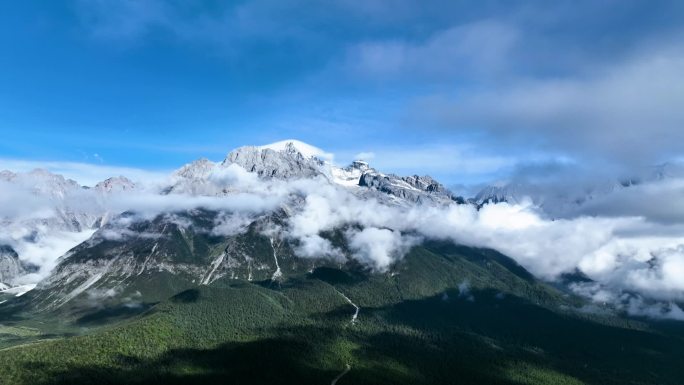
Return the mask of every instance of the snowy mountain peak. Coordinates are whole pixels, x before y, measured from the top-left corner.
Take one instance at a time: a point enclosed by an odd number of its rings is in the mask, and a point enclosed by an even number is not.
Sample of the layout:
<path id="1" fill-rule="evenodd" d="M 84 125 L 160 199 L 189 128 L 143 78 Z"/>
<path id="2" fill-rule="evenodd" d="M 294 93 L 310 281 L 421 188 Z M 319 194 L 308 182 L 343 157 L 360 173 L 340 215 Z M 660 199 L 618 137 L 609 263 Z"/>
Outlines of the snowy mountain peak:
<path id="1" fill-rule="evenodd" d="M 358 186 L 362 175 L 366 172 L 370 171 L 374 171 L 367 162 L 360 160 L 355 160 L 348 166 L 344 168 L 332 167 L 332 173 L 333 181 L 338 184 L 344 186 Z"/>
<path id="2" fill-rule="evenodd" d="M 82 186 L 72 179 L 68 179 L 61 175 L 52 173 L 44 169 L 36 169 L 25 173 L 15 173 L 7 170 L 0 172 L 0 180 L 13 184 L 20 188 L 29 190 L 34 194 L 49 196 L 60 199 L 70 192 L 82 189 Z"/>
<path id="3" fill-rule="evenodd" d="M 195 180 L 205 179 L 209 176 L 216 166 L 215 163 L 205 158 L 201 158 L 197 160 L 185 165 L 179 169 L 174 173 L 174 177 L 186 179 Z"/>
<path id="4" fill-rule="evenodd" d="M 305 158 L 308 159 L 314 157 L 326 161 L 331 162 L 333 158 L 333 154 L 325 152 L 321 149 L 298 140 L 290 139 L 256 147 L 261 150 L 268 149 L 278 152 L 299 153 Z"/>
<path id="5" fill-rule="evenodd" d="M 367 171 L 371 169 L 368 162 L 361 160 L 355 160 L 346 168 L 349 169 L 355 169 L 359 170 L 363 172 Z"/>
<path id="6" fill-rule="evenodd" d="M 511 204 L 517 204 L 521 202 L 526 195 L 522 186 L 515 184 L 509 184 L 497 183 L 497 184 L 486 186 L 478 192 L 472 200 L 476 205 L 481 206 L 488 203 L 496 204 L 505 202 Z"/>
<path id="7" fill-rule="evenodd" d="M 235 164 L 263 178 L 293 179 L 294 178 L 309 178 L 322 175 L 329 177 L 330 164 L 319 158 L 327 155 L 321 150 L 299 141 L 283 141 L 265 146 L 247 146 L 231 151 L 220 166 L 225 167 Z"/>
<path id="8" fill-rule="evenodd" d="M 95 185 L 95 189 L 107 193 L 118 192 L 116 193 L 135 189 L 136 187 L 135 183 L 123 176 L 109 178 Z"/>

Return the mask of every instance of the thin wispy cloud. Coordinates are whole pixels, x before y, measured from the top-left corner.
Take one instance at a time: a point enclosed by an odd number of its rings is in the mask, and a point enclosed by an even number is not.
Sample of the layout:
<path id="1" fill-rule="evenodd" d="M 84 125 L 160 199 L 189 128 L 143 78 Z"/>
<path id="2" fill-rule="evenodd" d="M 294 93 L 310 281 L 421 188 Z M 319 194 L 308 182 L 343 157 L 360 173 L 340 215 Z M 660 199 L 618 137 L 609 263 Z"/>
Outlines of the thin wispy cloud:
<path id="1" fill-rule="evenodd" d="M 132 180 L 144 183 L 151 183 L 167 178 L 170 171 L 153 171 L 142 169 L 129 167 L 111 166 L 100 163 L 89 163 L 54 161 L 41 161 L 10 159 L 6 159 L 0 158 L 0 170 L 6 170 L 14 172 L 28 172 L 37 169 L 43 169 L 61 175 L 79 182 L 86 186 L 92 186 L 110 177 L 125 176 Z"/>

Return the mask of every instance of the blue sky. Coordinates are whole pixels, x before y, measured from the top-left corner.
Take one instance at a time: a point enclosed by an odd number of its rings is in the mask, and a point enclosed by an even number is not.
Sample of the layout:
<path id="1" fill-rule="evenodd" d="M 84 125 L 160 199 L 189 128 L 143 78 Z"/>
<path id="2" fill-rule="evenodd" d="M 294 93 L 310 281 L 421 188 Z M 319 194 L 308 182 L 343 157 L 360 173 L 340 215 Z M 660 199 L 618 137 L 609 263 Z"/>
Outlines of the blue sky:
<path id="1" fill-rule="evenodd" d="M 68 0 L 59 2 L 37 1 L 0 2 L 0 167 L 74 163 L 98 166 L 106 173 L 123 167 L 147 170 L 170 170 L 201 156 L 220 161 L 232 147 L 296 138 L 335 153 L 338 163 L 345 163 L 360 153 L 372 153 L 370 162 L 383 170 L 401 173 L 430 173 L 450 185 L 478 183 L 569 165 L 588 170 L 599 167 L 620 173 L 635 167 L 679 159 L 684 135 L 684 47 L 684 3 L 676 1 L 409 1 L 381 0 L 192 2 L 151 0 Z"/>

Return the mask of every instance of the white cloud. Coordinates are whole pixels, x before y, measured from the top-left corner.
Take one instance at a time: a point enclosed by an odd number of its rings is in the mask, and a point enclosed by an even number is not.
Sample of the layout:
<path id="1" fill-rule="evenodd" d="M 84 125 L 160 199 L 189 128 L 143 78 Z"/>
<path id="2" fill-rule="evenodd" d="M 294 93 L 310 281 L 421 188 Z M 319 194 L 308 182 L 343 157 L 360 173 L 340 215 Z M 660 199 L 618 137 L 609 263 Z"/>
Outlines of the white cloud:
<path id="1" fill-rule="evenodd" d="M 330 245 L 317 236 L 322 231 L 358 225 L 365 229 L 359 233 L 351 231 L 348 236 L 355 258 L 379 270 L 385 269 L 403 256 L 413 241 L 401 233 L 417 234 L 426 238 L 447 239 L 465 245 L 493 248 L 513 258 L 538 277 L 551 280 L 563 273 L 570 273 L 579 270 L 603 285 L 608 292 L 619 293 L 623 290 L 635 291 L 659 300 L 684 299 L 684 277 L 681 273 L 684 255 L 684 234 L 678 226 L 655 223 L 639 216 L 613 217 L 582 217 L 551 220 L 529 202 L 519 205 L 503 203 L 486 205 L 479 210 L 469 205 L 451 205 L 447 207 L 418 206 L 411 209 L 382 205 L 373 200 L 361 200 L 346 191 L 323 185 L 308 191 L 303 208 L 291 217 L 288 235 L 303 242 L 307 248 L 306 255 L 319 256 L 330 252 Z"/>
<path id="2" fill-rule="evenodd" d="M 323 258 L 342 259 L 343 255 L 341 251 L 335 248 L 330 241 L 316 234 L 312 235 L 305 235 L 298 238 L 299 244 L 296 248 L 296 254 L 303 257 L 318 258 Z"/>
<path id="3" fill-rule="evenodd" d="M 101 181 L 110 177 L 123 175 L 136 182 L 146 183 L 155 183 L 168 177 L 169 172 L 165 171 L 152 171 L 134 168 L 74 162 L 54 161 L 32 161 L 12 159 L 0 158 L 0 170 L 9 170 L 15 172 L 27 172 L 37 169 L 44 169 L 53 173 L 62 175 L 67 178 L 75 180 L 87 186 L 92 186 Z"/>
<path id="4" fill-rule="evenodd" d="M 202 208 L 225 212 L 215 223 L 215 234 L 235 234 L 241 232 L 256 216 L 282 208 L 291 215 L 287 224 L 279 229 L 282 235 L 296 241 L 300 256 L 342 258 L 344 254 L 321 236 L 322 232 L 345 228 L 352 256 L 370 267 L 382 271 L 392 267 L 421 237 L 451 240 L 459 244 L 496 249 L 513 258 L 539 278 L 554 279 L 563 273 L 579 270 L 601 285 L 601 295 L 593 293 L 591 298 L 621 301 L 620 293 L 630 291 L 661 301 L 683 300 L 684 294 L 684 214 L 659 222 L 638 214 L 645 206 L 626 215 L 600 216 L 582 216 L 550 220 L 540 208 L 527 201 L 517 204 L 488 204 L 479 209 L 471 205 L 451 205 L 439 207 L 424 205 L 409 207 L 386 205 L 373 198 L 361 198 L 349 190 L 329 183 L 324 178 L 286 181 L 258 179 L 236 166 L 207 177 L 207 191 L 219 195 L 161 194 L 151 188 L 106 196 L 106 200 L 94 201 L 102 205 L 101 209 L 114 214 L 130 209 L 146 219 L 160 214 Z M 18 243 L 26 234 L 3 233 L 1 237 L 13 239 L 21 258 L 31 260 L 49 270 L 59 255 L 82 240 L 89 233 L 69 234 L 58 233 L 46 234 L 38 244 Z M 677 180 L 666 183 L 655 181 L 641 187 L 644 191 L 654 190 L 649 196 L 659 205 L 657 190 L 672 195 L 669 189 L 681 186 Z M 4 216 L 25 215 L 48 205 L 40 200 L 31 205 L 29 198 L 26 212 L 5 210 Z M 20 200 L 27 203 L 24 194 L 4 195 L 3 206 L 14 207 Z M 77 208 L 79 202 L 90 205 L 87 194 L 95 194 L 90 190 L 78 190 L 83 196 L 68 201 Z M 126 218 L 117 228 L 126 228 Z M 107 236 L 122 237 L 125 232 Z"/>
<path id="5" fill-rule="evenodd" d="M 359 153 L 354 156 L 354 160 L 359 160 L 370 161 L 374 159 L 375 159 L 376 155 L 374 152 L 363 152 Z"/>
<path id="6" fill-rule="evenodd" d="M 417 146 L 387 146 L 375 145 L 368 151 L 357 153 L 352 151 L 346 152 L 339 152 L 335 158 L 350 162 L 356 159 L 361 159 L 369 162 L 371 166 L 379 170 L 396 173 L 400 175 L 429 174 L 440 179 L 444 177 L 450 180 L 471 180 L 475 179 L 479 182 L 488 181 L 491 175 L 509 171 L 521 161 L 530 160 L 522 156 L 515 157 L 478 150 L 470 146 L 462 145 L 447 145 L 426 144 Z M 530 154 L 528 158 L 538 159 L 540 156 Z"/>
<path id="7" fill-rule="evenodd" d="M 418 238 L 404 236 L 398 231 L 386 229 L 380 229 L 372 227 L 367 227 L 359 231 L 351 230 L 347 232 L 347 238 L 349 241 L 349 246 L 353 252 L 355 257 L 361 262 L 373 266 L 376 270 L 384 271 L 388 269 L 390 265 L 405 254 L 410 248 L 418 242 Z"/>
<path id="8" fill-rule="evenodd" d="M 591 72 L 556 78 L 531 78 L 519 77 L 495 87 L 486 87 L 455 96 L 438 96 L 422 98 L 416 105 L 413 114 L 427 124 L 437 124 L 450 130 L 470 130 L 473 126 L 490 134 L 494 142 L 558 152 L 591 161 L 607 159 L 628 165 L 652 164 L 668 160 L 680 153 L 679 143 L 684 139 L 684 114 L 680 108 L 684 100 L 684 90 L 679 86 L 684 80 L 684 54 L 679 47 L 667 46 L 642 50 L 625 59 L 605 65 Z"/>
<path id="9" fill-rule="evenodd" d="M 348 52 L 347 65 L 351 71 L 375 79 L 428 77 L 443 79 L 466 73 L 491 73 L 499 71 L 506 63 L 505 59 L 513 47 L 517 44 L 519 32 L 514 26 L 492 20 L 481 20 L 472 23 L 460 25 L 437 32 L 424 41 L 392 40 L 363 42 L 356 45 Z"/>
<path id="10" fill-rule="evenodd" d="M 47 233 L 37 238 L 37 241 L 33 242 L 18 239 L 10 240 L 10 245 L 14 247 L 21 260 L 28 262 L 39 267 L 39 271 L 20 277 L 17 281 L 18 284 L 34 283 L 45 277 L 55 266 L 58 258 L 66 253 L 75 246 L 83 242 L 92 236 L 95 230 L 86 230 L 88 231 L 76 232 L 60 231 Z"/>
<path id="11" fill-rule="evenodd" d="M 232 236 L 246 232 L 248 227 L 254 220 L 254 216 L 241 213 L 222 213 L 216 218 L 214 226 L 212 230 L 212 235 L 223 236 Z"/>

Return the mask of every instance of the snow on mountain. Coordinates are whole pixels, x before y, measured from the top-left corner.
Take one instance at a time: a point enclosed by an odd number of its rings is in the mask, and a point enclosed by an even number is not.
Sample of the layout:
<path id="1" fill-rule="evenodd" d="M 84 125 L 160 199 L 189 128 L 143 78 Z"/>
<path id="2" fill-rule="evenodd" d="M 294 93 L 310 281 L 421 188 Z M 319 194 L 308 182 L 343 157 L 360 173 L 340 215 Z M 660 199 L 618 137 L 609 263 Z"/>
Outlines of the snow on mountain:
<path id="1" fill-rule="evenodd" d="M 352 164 L 344 168 L 332 167 L 332 173 L 333 181 L 337 184 L 348 187 L 358 186 L 362 175 L 371 169 L 368 163 L 362 160 L 357 160 L 352 162 Z"/>
<path id="2" fill-rule="evenodd" d="M 98 183 L 93 188 L 104 193 L 119 193 L 132 190 L 136 188 L 136 184 L 127 178 L 123 176 L 116 177 L 112 177 Z"/>
<path id="3" fill-rule="evenodd" d="M 184 193 L 193 195 L 198 194 L 210 195 L 213 193 L 207 190 L 209 181 L 217 166 L 217 164 L 204 158 L 201 158 L 182 167 L 174 172 L 171 177 L 171 184 L 163 189 L 161 193 Z"/>
<path id="4" fill-rule="evenodd" d="M 429 176 L 415 176 L 402 177 L 392 174 L 386 175 L 371 169 L 362 174 L 359 181 L 359 186 L 366 187 L 402 200 L 411 204 L 418 203 L 432 203 L 443 204 L 452 202 L 457 199 L 442 185 Z"/>
<path id="5" fill-rule="evenodd" d="M 121 212 L 131 208 L 125 206 L 127 201 L 123 196 L 145 194 L 138 202 L 143 202 L 155 195 L 186 195 L 228 199 L 233 194 L 255 190 L 266 196 L 270 194 L 268 186 L 290 180 L 309 179 L 352 192 L 362 199 L 376 199 L 384 203 L 405 206 L 417 203 L 442 204 L 454 202 L 451 193 L 430 177 L 411 176 L 403 177 L 378 172 L 367 163 L 359 160 L 346 167 L 337 167 L 332 162 L 332 155 L 300 141 L 288 140 L 262 146 L 244 146 L 231 151 L 222 162 L 216 163 L 206 159 L 200 159 L 182 167 L 169 176 L 168 181 L 157 187 L 140 186 L 123 176 L 108 178 L 91 188 L 80 186 L 77 182 L 43 170 L 37 170 L 27 173 L 0 172 L 0 187 L 16 194 L 28 194 L 26 209 L 0 216 L 4 229 L 0 236 L 0 243 L 10 245 L 18 254 L 18 262 L 31 261 L 43 268 L 35 278 L 47 273 L 54 265 L 58 253 L 64 253 L 84 240 Z M 15 276 L 25 274 L 9 262 L 5 262 L 7 272 Z M 117 205 L 110 205 L 112 199 L 116 200 Z"/>
<path id="6" fill-rule="evenodd" d="M 168 186 L 161 188 L 162 194 L 181 194 L 219 196 L 237 192 L 239 175 L 247 173 L 252 174 L 261 179 L 270 179 L 283 180 L 313 178 L 320 176 L 331 179 L 331 164 L 316 157 L 325 153 L 316 148 L 297 141 L 286 141 L 264 146 L 244 146 L 231 151 L 222 162 L 216 163 L 203 158 L 185 165 L 173 173 Z"/>
<path id="7" fill-rule="evenodd" d="M 496 203 L 505 202 L 513 204 L 518 204 L 526 197 L 526 193 L 523 190 L 522 186 L 518 184 L 505 184 L 503 185 L 493 185 L 487 186 L 480 190 L 472 200 L 476 205 L 481 206 L 486 203 Z"/>
<path id="8" fill-rule="evenodd" d="M 272 145 L 258 147 L 250 146 L 242 147 L 230 152 L 221 164 L 221 167 L 227 167 L 232 164 L 239 165 L 247 171 L 254 173 L 263 178 L 290 179 L 312 178 L 322 175 L 331 179 L 330 164 L 315 155 L 323 153 L 314 147 L 298 142 L 287 141 L 283 144 L 279 142 Z"/>
<path id="9" fill-rule="evenodd" d="M 60 230 L 75 231 L 90 227 L 97 221 L 97 215 L 91 215 L 90 208 L 94 202 L 86 198 L 88 192 L 74 180 L 66 179 L 60 175 L 51 173 L 45 170 L 37 169 L 27 173 L 19 173 L 3 172 L 0 182 L 0 189 L 7 200 L 6 204 L 14 203 L 15 198 L 19 196 L 23 197 L 22 207 L 6 207 L 0 212 L 1 220 L 5 225 L 19 222 L 30 227 L 40 227 L 59 228 Z"/>
<path id="10" fill-rule="evenodd" d="M 332 162 L 333 158 L 333 154 L 325 152 L 321 149 L 300 141 L 290 139 L 256 147 L 261 150 L 270 149 L 279 152 L 288 152 L 294 150 L 298 152 L 308 159 L 315 157 L 321 160 Z"/>
<path id="11" fill-rule="evenodd" d="M 317 148 L 302 142 L 289 140 L 263 146 L 245 146 L 231 151 L 223 161 L 218 164 L 202 159 L 184 166 L 174 173 L 171 186 L 165 189 L 163 193 L 181 193 L 218 196 L 240 191 L 235 178 L 226 178 L 226 174 L 235 174 L 236 170 L 231 168 L 237 167 L 263 180 L 289 180 L 318 178 L 331 184 L 350 189 L 356 194 L 367 198 L 372 196 L 386 202 L 392 202 L 402 205 L 421 203 L 443 204 L 458 200 L 442 185 L 428 176 L 413 176 L 403 177 L 391 174 L 384 174 L 377 171 L 364 161 L 358 160 L 346 167 L 339 167 L 331 163 L 332 156 Z"/>
<path id="12" fill-rule="evenodd" d="M 607 178 L 583 180 L 566 180 L 562 178 L 542 183 L 522 182 L 498 183 L 483 187 L 470 202 L 479 206 L 489 203 L 495 203 L 506 202 L 512 204 L 521 204 L 528 200 L 550 217 L 573 217 L 579 215 L 592 214 L 591 206 L 603 202 L 632 189 L 669 180 L 673 180 L 684 177 L 684 168 L 681 164 L 668 163 L 661 165 L 633 171 L 632 175 L 620 178 Z"/>
<path id="13" fill-rule="evenodd" d="M 70 192 L 81 189 L 81 186 L 74 180 L 64 178 L 62 175 L 55 174 L 43 169 L 36 169 L 26 173 L 16 173 L 6 170 L 0 172 L 0 180 L 9 183 L 19 186 L 35 194 L 44 195 L 59 199 L 64 197 Z"/>
<path id="14" fill-rule="evenodd" d="M 1 281 L 8 283 L 31 283 L 50 271 L 56 258 L 86 239 L 105 222 L 108 215 L 107 198 L 112 194 L 127 193 L 135 189 L 135 184 L 123 176 L 106 179 L 92 188 L 82 186 L 75 181 L 42 169 L 38 169 L 25 173 L 16 173 L 9 171 L 0 172 L 0 223 L 3 229 L 0 233 L 0 244 L 11 249 L 13 253 L 3 253 L 0 263 L 1 276 L 12 276 L 11 281 L 3 277 Z"/>
<path id="15" fill-rule="evenodd" d="M 212 162 L 205 158 L 202 158 L 197 160 L 182 167 L 174 173 L 173 177 L 182 179 L 199 181 L 207 178 L 211 174 L 215 167 L 217 163 Z"/>

